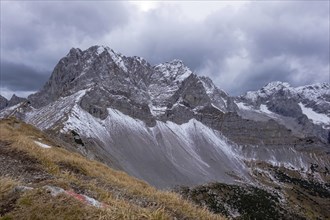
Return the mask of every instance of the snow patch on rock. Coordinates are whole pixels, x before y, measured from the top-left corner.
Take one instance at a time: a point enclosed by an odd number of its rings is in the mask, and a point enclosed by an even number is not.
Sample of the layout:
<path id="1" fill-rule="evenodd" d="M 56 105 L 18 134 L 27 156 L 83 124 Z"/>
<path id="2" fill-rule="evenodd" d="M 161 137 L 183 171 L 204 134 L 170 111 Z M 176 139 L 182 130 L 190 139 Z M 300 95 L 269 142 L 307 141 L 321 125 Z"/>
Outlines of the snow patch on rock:
<path id="1" fill-rule="evenodd" d="M 299 103 L 299 105 L 303 113 L 304 114 L 316 124 L 330 124 L 330 119 L 327 115 L 315 112 L 312 108 L 309 108 L 304 105 L 305 104 Z"/>
<path id="2" fill-rule="evenodd" d="M 97 49 L 97 55 L 98 55 L 102 54 L 105 50 L 106 49 L 102 46 L 99 46 Z"/>
<path id="3" fill-rule="evenodd" d="M 34 141 L 34 143 L 36 143 L 39 147 L 47 149 L 53 148 L 49 145 L 45 144 L 38 141 Z"/>
<path id="4" fill-rule="evenodd" d="M 240 102 L 235 102 L 235 103 L 238 107 L 239 109 L 244 110 L 254 110 L 252 106 L 247 105 L 246 103 Z"/>
<path id="5" fill-rule="evenodd" d="M 268 114 L 272 114 L 274 113 L 270 111 L 266 105 L 262 104 L 260 106 L 260 111 L 265 113 Z"/>
<path id="6" fill-rule="evenodd" d="M 121 54 L 117 53 L 111 49 L 109 50 L 108 51 L 112 59 L 116 64 L 119 67 L 125 72 L 128 72 L 127 67 L 126 67 L 124 62 L 123 57 Z"/>

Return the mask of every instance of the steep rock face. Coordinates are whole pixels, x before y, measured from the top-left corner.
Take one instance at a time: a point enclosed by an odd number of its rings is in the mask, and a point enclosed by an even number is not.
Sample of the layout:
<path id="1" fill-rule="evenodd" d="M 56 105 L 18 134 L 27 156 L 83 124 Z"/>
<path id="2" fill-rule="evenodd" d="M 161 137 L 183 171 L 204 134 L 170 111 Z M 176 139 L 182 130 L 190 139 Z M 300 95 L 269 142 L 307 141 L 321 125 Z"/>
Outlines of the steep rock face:
<path id="1" fill-rule="evenodd" d="M 259 121 L 261 122 L 241 118 L 237 113 L 233 112 L 233 113 L 220 114 L 216 115 L 209 115 L 201 114 L 202 119 L 200 120 L 204 123 L 207 124 L 211 127 L 222 132 L 225 136 L 237 143 L 244 145 L 250 145 L 273 146 L 285 146 L 292 145 L 299 139 L 293 135 L 291 131 L 284 126 L 277 123 L 272 119 L 265 121 Z"/>
<path id="2" fill-rule="evenodd" d="M 104 119 L 108 116 L 107 109 L 109 107 L 120 110 L 123 113 L 142 120 L 151 126 L 155 124 L 155 120 L 152 116 L 149 107 L 146 103 L 135 101 L 134 99 L 130 99 L 130 95 L 126 93 L 117 91 L 109 91 L 105 89 L 99 88 L 93 88 L 84 95 L 79 103 L 81 107 L 92 115 L 100 119 Z"/>
<path id="3" fill-rule="evenodd" d="M 124 73 L 119 75 L 123 70 L 116 65 L 110 54 L 112 51 L 108 53 L 99 49 L 99 47 L 92 47 L 87 51 L 82 51 L 79 49 L 72 48 L 66 57 L 62 58 L 56 66 L 49 80 L 42 89 L 41 91 L 28 97 L 34 107 L 41 107 L 59 98 L 72 94 L 77 91 L 95 86 L 99 87 L 105 84 L 111 85 L 111 77 L 117 74 L 122 77 L 113 77 L 113 84 L 118 87 L 122 86 L 123 77 Z"/>
<path id="4" fill-rule="evenodd" d="M 6 108 L 8 105 L 8 100 L 4 97 L 0 95 L 0 110 Z"/>
<path id="5" fill-rule="evenodd" d="M 150 106 L 152 110 L 153 115 L 158 116 L 164 114 L 167 107 L 173 104 L 171 98 L 179 88 L 183 86 L 185 81 L 192 75 L 192 72 L 184 65 L 182 61 L 178 60 L 172 60 L 174 61 L 163 63 L 165 64 L 160 64 L 154 67 L 154 71 L 150 78 L 151 79 L 150 84 L 148 88 L 148 91 L 150 95 L 151 100 Z"/>

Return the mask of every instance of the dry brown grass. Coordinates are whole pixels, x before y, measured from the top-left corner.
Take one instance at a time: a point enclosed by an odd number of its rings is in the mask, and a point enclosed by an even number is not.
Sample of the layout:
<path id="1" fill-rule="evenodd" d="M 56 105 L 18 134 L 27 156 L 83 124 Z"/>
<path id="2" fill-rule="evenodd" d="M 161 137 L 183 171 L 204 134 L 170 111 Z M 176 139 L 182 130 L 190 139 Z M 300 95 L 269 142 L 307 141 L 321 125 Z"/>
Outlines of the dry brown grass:
<path id="1" fill-rule="evenodd" d="M 200 208 L 183 199 L 178 195 L 174 193 L 161 191 L 157 190 L 146 183 L 130 176 L 123 172 L 114 170 L 103 164 L 97 161 L 89 160 L 82 156 L 76 153 L 70 152 L 63 148 L 59 147 L 53 147 L 50 149 L 44 149 L 35 144 L 34 140 L 40 140 L 40 142 L 53 146 L 58 146 L 55 142 L 37 129 L 30 125 L 20 122 L 15 119 L 0 120 L 0 140 L 10 142 L 13 149 L 26 153 L 40 162 L 45 171 L 56 178 L 43 181 L 34 185 L 37 189 L 25 194 L 18 202 L 18 205 L 14 212 L 8 214 L 7 217 L 11 216 L 19 219 L 22 215 L 26 219 L 41 219 L 37 210 L 41 210 L 47 214 L 45 219 L 55 219 L 56 216 L 62 219 L 171 219 L 175 217 L 179 219 L 224 219 L 221 216 L 212 214 L 207 210 Z M 64 196 L 52 198 L 39 188 L 44 185 L 53 185 L 68 189 L 74 186 L 86 194 L 109 205 L 108 209 L 99 209 L 87 206 L 82 206 L 79 202 Z M 11 180 L 5 180 L 9 183 L 0 188 L 1 191 L 11 187 Z"/>
<path id="2" fill-rule="evenodd" d="M 41 189 L 37 189 L 25 193 L 17 202 L 17 206 L 15 210 L 6 216 L 5 218 L 34 220 L 39 219 L 66 219 L 70 220 L 75 219 L 168 219 L 169 217 L 162 210 L 153 212 L 146 209 L 142 210 L 129 204 L 123 204 L 120 202 L 114 203 L 106 209 L 100 209 L 89 206 L 84 206 L 78 201 L 64 194 L 59 195 L 54 199 L 52 196 Z"/>
<path id="3" fill-rule="evenodd" d="M 13 190 L 15 186 L 16 186 L 20 183 L 19 182 L 12 179 L 13 178 L 5 177 L 1 177 L 0 180 L 0 199 L 3 199 L 6 195 L 7 194 Z"/>

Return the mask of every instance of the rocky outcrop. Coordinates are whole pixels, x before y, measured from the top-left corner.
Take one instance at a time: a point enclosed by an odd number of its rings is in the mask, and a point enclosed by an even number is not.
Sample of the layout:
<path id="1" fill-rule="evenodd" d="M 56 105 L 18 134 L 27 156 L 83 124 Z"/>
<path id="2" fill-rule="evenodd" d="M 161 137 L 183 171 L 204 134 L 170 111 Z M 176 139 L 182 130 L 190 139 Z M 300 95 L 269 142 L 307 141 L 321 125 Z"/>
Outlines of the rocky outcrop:
<path id="1" fill-rule="evenodd" d="M 6 108 L 8 105 L 8 100 L 4 97 L 0 95 L 0 110 Z"/>
<path id="2" fill-rule="evenodd" d="M 81 107 L 95 117 L 104 120 L 108 116 L 108 112 L 107 108 L 113 108 L 118 110 L 125 114 L 144 121 L 147 125 L 151 126 L 155 125 L 155 120 L 151 114 L 148 105 L 144 103 L 138 103 L 133 100 L 129 99 L 129 94 L 112 91 L 108 91 L 104 89 L 96 88 L 95 89 L 88 91 L 82 98 L 79 103 Z M 118 96 L 122 96 L 119 99 Z"/>
<path id="3" fill-rule="evenodd" d="M 13 106 L 22 102 L 26 101 L 28 99 L 19 97 L 14 94 L 8 102 L 8 107 Z"/>
<path id="4" fill-rule="evenodd" d="M 13 95 L 10 100 L 8 100 L 4 97 L 0 95 L 0 110 L 2 109 L 16 105 L 27 100 L 28 99 L 19 97 L 14 94 Z"/>

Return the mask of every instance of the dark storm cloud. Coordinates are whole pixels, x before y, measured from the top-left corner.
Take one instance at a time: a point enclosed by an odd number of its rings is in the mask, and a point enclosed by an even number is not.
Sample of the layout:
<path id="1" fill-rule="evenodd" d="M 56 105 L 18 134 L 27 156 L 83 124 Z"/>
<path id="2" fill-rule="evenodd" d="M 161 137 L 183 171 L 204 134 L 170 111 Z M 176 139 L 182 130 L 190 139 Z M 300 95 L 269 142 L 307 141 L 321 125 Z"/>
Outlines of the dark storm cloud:
<path id="1" fill-rule="evenodd" d="M 191 2 L 175 4 L 160 3 L 159 7 L 146 12 L 139 11 L 127 2 L 80 1 L 56 2 L 37 2 L 11 2 L 1 3 L 1 44 L 2 60 L 13 63 L 20 63 L 35 69 L 44 69 L 48 77 L 58 60 L 67 53 L 71 47 L 78 47 L 84 49 L 97 44 L 104 44 L 126 55 L 135 55 L 142 56 L 152 63 L 156 64 L 177 58 L 183 60 L 192 70 L 201 75 L 206 75 L 212 78 L 216 85 L 232 94 L 240 94 L 248 90 L 256 89 L 273 80 L 287 81 L 295 86 L 317 82 L 327 81 L 329 72 L 329 1 L 270 1 L 264 2 L 258 1 L 248 2 L 238 9 L 228 6 L 215 11 L 202 19 L 192 19 L 196 15 L 203 12 L 195 8 L 191 13 L 182 13 Z M 15 85 L 10 88 L 15 89 Z"/>
<path id="2" fill-rule="evenodd" d="M 1 3 L 1 45 L 2 59 L 14 62 L 20 61 L 33 65 L 51 70 L 58 60 L 72 47 L 79 47 L 91 39 L 97 39 L 118 28 L 128 22 L 129 14 L 128 8 L 119 2 L 100 2 L 84 1 L 80 2 L 74 1 L 30 1 L 24 2 L 7 2 Z M 25 57 L 30 59 L 24 59 Z"/>
<path id="3" fill-rule="evenodd" d="M 27 66 L 23 64 L 16 64 L 4 61 L 5 62 L 1 62 L 1 86 L 5 86 L 7 89 L 21 91 L 35 91 L 39 90 L 49 77 L 50 76 L 41 71 L 39 71 L 31 67 Z"/>

